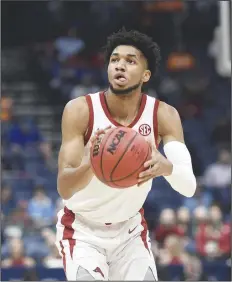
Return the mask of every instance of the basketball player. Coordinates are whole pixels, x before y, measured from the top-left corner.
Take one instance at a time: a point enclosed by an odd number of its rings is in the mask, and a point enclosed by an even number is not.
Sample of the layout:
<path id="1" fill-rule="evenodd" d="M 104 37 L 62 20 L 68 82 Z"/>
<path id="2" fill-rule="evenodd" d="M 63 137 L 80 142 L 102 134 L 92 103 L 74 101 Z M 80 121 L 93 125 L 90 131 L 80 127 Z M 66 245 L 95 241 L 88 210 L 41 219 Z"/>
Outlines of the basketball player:
<path id="1" fill-rule="evenodd" d="M 196 181 L 193 173 L 190 154 L 184 143 L 182 127 L 178 112 L 171 106 L 141 92 L 142 85 L 148 82 L 151 76 L 156 73 L 160 58 L 159 47 L 148 36 L 136 31 L 128 31 L 124 29 L 109 36 L 105 50 L 108 72 L 109 88 L 105 91 L 92 94 L 72 100 L 65 107 L 62 119 L 62 143 L 59 156 L 58 191 L 64 201 L 65 207 L 58 213 L 57 234 L 57 239 L 56 243 L 62 257 L 67 279 L 73 281 L 110 280 L 158 281 L 154 259 L 152 255 L 148 233 L 142 207 L 151 188 L 153 178 L 163 176 L 170 184 L 173 189 L 187 197 L 193 196 L 196 188 Z M 94 175 L 90 165 L 89 151 L 92 144 L 99 135 L 106 132 L 105 128 L 121 126 L 131 127 L 142 135 L 152 144 L 153 152 L 152 159 L 145 163 L 147 170 L 141 173 L 136 186 L 124 189 L 114 189 L 100 182 Z M 166 158 L 158 152 L 157 148 L 162 139 Z"/>

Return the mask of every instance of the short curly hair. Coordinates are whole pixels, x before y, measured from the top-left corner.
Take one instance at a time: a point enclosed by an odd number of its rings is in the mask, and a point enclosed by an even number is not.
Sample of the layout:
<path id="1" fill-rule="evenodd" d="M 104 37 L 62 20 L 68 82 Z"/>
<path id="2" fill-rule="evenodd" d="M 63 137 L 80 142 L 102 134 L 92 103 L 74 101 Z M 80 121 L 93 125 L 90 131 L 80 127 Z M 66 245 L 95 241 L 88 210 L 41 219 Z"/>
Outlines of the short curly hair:
<path id="1" fill-rule="evenodd" d="M 129 45 L 134 47 L 141 51 L 147 60 L 148 64 L 148 68 L 154 76 L 157 72 L 161 58 L 160 53 L 160 49 L 157 43 L 154 42 L 151 37 L 147 36 L 147 35 L 135 30 L 132 30 L 128 31 L 124 28 L 122 28 L 122 29 L 115 33 L 114 33 L 107 38 L 107 43 L 105 47 L 104 46 L 105 56 L 105 61 L 108 65 L 110 57 L 113 51 L 117 46 L 122 45 Z"/>

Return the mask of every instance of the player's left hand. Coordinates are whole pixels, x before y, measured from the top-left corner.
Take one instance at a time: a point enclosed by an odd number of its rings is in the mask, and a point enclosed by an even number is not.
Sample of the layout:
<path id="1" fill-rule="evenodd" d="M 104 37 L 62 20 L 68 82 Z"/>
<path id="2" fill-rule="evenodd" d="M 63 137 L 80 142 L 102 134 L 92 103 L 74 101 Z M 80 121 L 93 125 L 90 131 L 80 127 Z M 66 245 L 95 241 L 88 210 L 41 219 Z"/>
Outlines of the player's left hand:
<path id="1" fill-rule="evenodd" d="M 155 145 L 150 142 L 148 143 L 150 144 L 152 151 L 152 155 L 151 159 L 144 163 L 144 167 L 147 168 L 147 169 L 139 174 L 138 182 L 138 186 L 140 186 L 150 179 L 160 176 L 167 176 L 171 174 L 172 172 L 173 166 L 170 161 L 166 158 L 159 152 L 155 146 Z"/>

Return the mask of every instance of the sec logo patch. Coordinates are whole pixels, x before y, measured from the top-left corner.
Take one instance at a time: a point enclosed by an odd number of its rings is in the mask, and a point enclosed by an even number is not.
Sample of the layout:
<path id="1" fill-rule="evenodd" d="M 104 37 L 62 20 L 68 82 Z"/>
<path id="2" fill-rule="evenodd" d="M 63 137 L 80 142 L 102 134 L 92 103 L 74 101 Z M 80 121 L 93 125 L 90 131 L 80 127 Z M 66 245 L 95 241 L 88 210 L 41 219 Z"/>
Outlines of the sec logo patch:
<path id="1" fill-rule="evenodd" d="M 139 129 L 139 133 L 143 136 L 148 136 L 151 132 L 151 127 L 147 124 L 143 124 L 141 125 L 140 125 Z"/>

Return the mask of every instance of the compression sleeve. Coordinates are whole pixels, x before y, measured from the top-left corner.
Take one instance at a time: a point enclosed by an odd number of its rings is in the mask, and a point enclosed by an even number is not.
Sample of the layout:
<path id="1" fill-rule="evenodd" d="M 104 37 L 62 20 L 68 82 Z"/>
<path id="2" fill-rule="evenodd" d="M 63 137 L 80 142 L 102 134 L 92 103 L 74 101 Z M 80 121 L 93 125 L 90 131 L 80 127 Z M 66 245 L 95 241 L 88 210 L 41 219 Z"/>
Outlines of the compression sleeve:
<path id="1" fill-rule="evenodd" d="M 196 179 L 193 173 L 191 158 L 190 154 L 185 144 L 178 141 L 171 141 L 164 145 L 164 151 L 167 158 L 173 165 L 173 169 L 172 174 L 168 176 L 164 176 L 166 180 L 167 180 L 174 190 L 187 197 L 191 197 L 194 195 L 196 188 Z"/>

